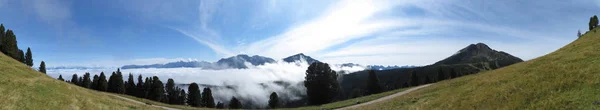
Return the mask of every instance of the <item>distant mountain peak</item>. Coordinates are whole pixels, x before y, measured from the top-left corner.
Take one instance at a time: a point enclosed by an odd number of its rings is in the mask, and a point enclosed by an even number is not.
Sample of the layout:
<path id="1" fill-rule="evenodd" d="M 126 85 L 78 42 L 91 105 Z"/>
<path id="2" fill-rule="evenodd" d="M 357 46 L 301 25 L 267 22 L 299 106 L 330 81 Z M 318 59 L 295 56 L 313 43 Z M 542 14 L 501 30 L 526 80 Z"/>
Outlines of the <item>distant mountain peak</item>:
<path id="1" fill-rule="evenodd" d="M 321 62 L 317 60 L 312 58 L 311 57 L 306 55 L 302 53 L 299 53 L 285 58 L 283 60 L 284 62 L 288 62 L 288 63 L 301 61 L 303 60 L 309 64 L 311 64 L 315 62 Z"/>
<path id="2" fill-rule="evenodd" d="M 223 58 L 217 61 L 216 63 L 220 65 L 228 66 L 229 67 L 242 69 L 249 68 L 244 64 L 247 62 L 255 66 L 259 65 L 263 65 L 267 63 L 274 63 L 275 61 L 274 59 L 266 57 L 255 55 L 251 57 L 248 55 L 244 54 L 240 54 L 238 55 L 226 58 Z"/>
<path id="3" fill-rule="evenodd" d="M 483 43 L 478 43 L 476 44 L 471 44 L 455 53 L 455 54 L 443 60 L 439 61 L 434 64 L 456 64 L 469 63 L 488 62 L 492 61 L 501 62 L 511 62 L 511 64 L 515 62 L 520 62 L 524 61 L 517 57 L 511 55 L 505 52 L 499 51 L 497 51 L 491 48 L 487 45 Z"/>

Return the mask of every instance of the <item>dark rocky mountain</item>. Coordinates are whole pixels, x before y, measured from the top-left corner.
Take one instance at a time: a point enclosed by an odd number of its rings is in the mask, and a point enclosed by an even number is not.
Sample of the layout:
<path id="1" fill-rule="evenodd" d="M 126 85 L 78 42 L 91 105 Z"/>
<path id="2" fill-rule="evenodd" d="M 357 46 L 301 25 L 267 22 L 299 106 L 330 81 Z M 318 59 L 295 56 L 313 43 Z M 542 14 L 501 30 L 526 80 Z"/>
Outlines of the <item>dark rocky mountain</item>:
<path id="1" fill-rule="evenodd" d="M 290 63 L 297 62 L 304 60 L 310 65 L 311 64 L 315 62 L 321 62 L 319 61 L 314 59 L 309 56 L 304 55 L 303 53 L 300 53 L 298 54 L 284 58 L 283 61 Z"/>
<path id="2" fill-rule="evenodd" d="M 443 65 L 460 64 L 469 63 L 488 62 L 494 61 L 496 62 L 507 63 L 511 63 L 522 62 L 523 60 L 507 53 L 501 51 L 497 51 L 492 49 L 485 44 L 481 43 L 476 43 L 478 44 L 471 44 L 468 46 L 458 51 L 458 52 L 451 56 L 443 60 L 437 62 L 433 65 Z"/>
<path id="3" fill-rule="evenodd" d="M 231 68 L 244 69 L 249 68 L 244 64 L 247 62 L 255 66 L 267 64 L 265 63 L 273 63 L 276 61 L 271 58 L 255 55 L 251 57 L 247 55 L 243 54 L 242 54 L 235 56 L 221 59 L 216 62 L 218 65 L 227 66 Z"/>
<path id="4" fill-rule="evenodd" d="M 524 61 L 505 52 L 494 50 L 482 43 L 477 44 L 472 44 L 460 50 L 455 54 L 434 64 L 420 67 L 410 68 L 401 68 L 385 70 L 376 70 L 376 73 L 379 79 L 380 84 L 385 91 L 392 90 L 405 87 L 405 83 L 408 83 L 411 73 L 415 72 L 418 78 L 418 83 L 424 83 L 426 76 L 431 80 L 437 80 L 438 76 L 438 73 L 442 72 L 447 77 L 449 76 L 451 71 L 455 71 L 458 76 L 462 76 L 471 74 L 475 74 L 482 71 L 486 71 L 504 67 Z M 338 97 L 348 98 L 350 92 L 356 89 L 363 90 L 366 88 L 366 83 L 368 75 L 368 71 L 361 71 L 343 75 L 340 85 L 341 85 L 343 93 Z"/>

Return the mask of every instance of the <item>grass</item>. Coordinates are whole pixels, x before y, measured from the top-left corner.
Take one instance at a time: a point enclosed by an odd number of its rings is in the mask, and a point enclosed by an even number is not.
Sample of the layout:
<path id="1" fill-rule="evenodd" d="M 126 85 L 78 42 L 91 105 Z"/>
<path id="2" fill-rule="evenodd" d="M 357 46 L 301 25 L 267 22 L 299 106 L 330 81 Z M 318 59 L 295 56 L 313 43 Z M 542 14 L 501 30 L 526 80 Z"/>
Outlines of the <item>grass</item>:
<path id="1" fill-rule="evenodd" d="M 403 91 L 407 90 L 409 88 L 401 88 L 403 89 L 398 89 L 381 93 L 377 94 L 368 95 L 368 96 L 359 97 L 351 99 L 344 100 L 326 104 L 318 106 L 312 106 L 296 108 L 292 108 L 290 109 L 305 110 L 311 110 L 328 109 L 332 109 L 341 108 L 343 107 L 355 105 L 357 101 L 358 102 L 363 103 L 378 99 L 382 97 L 383 97 L 397 93 Z"/>
<path id="2" fill-rule="evenodd" d="M 429 87 L 420 89 L 399 97 L 386 101 L 356 108 L 357 109 L 386 109 L 390 110 L 405 109 L 600 109 L 600 34 L 595 32 L 589 32 L 582 37 L 554 52 L 544 56 L 528 61 L 498 69 L 477 74 L 439 82 Z"/>
<path id="3" fill-rule="evenodd" d="M 201 108 L 193 107 L 189 106 L 177 105 L 166 104 L 161 102 L 157 102 L 152 100 L 141 98 L 136 97 L 128 95 L 121 94 L 117 94 L 120 96 L 135 100 L 149 104 L 153 105 L 157 105 L 166 107 L 179 109 L 186 110 L 206 110 L 209 108 Z"/>
<path id="4" fill-rule="evenodd" d="M 141 109 L 145 110 L 160 109 L 145 105 L 137 104 L 103 93 L 83 88 L 61 81 L 59 81 L 44 74 L 36 71 L 25 65 L 5 55 L 0 53 L 0 94 L 0 109 L 4 110 L 23 109 L 70 109 L 74 110 L 83 109 Z"/>

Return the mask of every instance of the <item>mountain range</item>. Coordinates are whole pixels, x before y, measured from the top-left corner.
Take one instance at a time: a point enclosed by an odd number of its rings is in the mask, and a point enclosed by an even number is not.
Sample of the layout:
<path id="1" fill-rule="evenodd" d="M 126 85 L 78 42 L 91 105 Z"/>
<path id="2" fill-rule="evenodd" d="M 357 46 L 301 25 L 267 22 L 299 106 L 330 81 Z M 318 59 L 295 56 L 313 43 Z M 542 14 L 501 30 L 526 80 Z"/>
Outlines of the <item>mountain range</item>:
<path id="1" fill-rule="evenodd" d="M 215 70 L 228 69 L 247 69 L 249 65 L 258 66 L 271 63 L 276 63 L 277 61 L 271 58 L 257 55 L 251 56 L 244 54 L 234 56 L 230 57 L 221 59 L 216 62 L 198 61 L 181 61 L 171 62 L 163 64 L 137 65 L 125 65 L 120 68 L 122 69 L 126 69 L 149 68 L 198 68 Z M 343 64 L 334 64 L 335 66 L 342 67 L 361 67 L 366 69 L 383 70 L 393 69 L 400 68 L 412 68 L 418 66 L 399 66 L 395 65 L 391 66 L 375 65 L 363 65 L 352 63 L 345 63 Z M 281 61 L 288 63 L 302 63 L 311 64 L 315 62 L 321 62 L 313 58 L 302 53 L 300 53 L 282 59 Z"/>

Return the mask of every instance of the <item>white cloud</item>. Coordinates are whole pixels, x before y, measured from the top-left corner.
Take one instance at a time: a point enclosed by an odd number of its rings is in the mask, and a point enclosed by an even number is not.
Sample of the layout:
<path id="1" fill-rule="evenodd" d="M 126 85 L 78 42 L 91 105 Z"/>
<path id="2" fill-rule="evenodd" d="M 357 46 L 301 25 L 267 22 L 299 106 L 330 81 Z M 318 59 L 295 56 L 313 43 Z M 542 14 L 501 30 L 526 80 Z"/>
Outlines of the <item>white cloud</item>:
<path id="1" fill-rule="evenodd" d="M 137 76 L 141 74 L 144 77 L 157 76 L 164 82 L 166 82 L 168 78 L 174 79 L 176 84 L 188 84 L 194 82 L 201 84 L 205 84 L 223 86 L 231 86 L 238 87 L 237 92 L 236 90 L 212 88 L 213 94 L 215 101 L 226 102 L 233 96 L 244 99 L 251 100 L 259 105 L 267 106 L 268 97 L 271 92 L 276 92 L 281 95 L 284 94 L 288 94 L 291 99 L 299 99 L 299 95 L 293 95 L 292 92 L 299 91 L 304 93 L 304 87 L 296 85 L 304 81 L 305 71 L 309 65 L 304 62 L 293 63 L 277 62 L 279 63 L 268 64 L 257 66 L 247 65 L 250 69 L 236 69 L 214 70 L 205 70 L 198 68 L 163 68 L 159 69 L 155 68 L 145 69 L 122 69 L 121 71 L 126 75 L 132 73 L 137 82 Z M 48 75 L 57 78 L 60 74 L 65 79 L 70 80 L 72 75 L 75 73 L 80 76 L 87 72 L 93 75 L 103 72 L 107 75 L 116 70 L 116 68 L 103 68 L 99 69 L 87 69 L 83 70 L 79 69 L 54 69 L 48 70 Z M 292 88 L 287 88 L 271 83 L 274 81 L 284 81 L 292 84 Z M 354 68 L 344 68 L 332 67 L 335 71 L 344 70 L 350 72 L 362 70 L 360 67 Z M 265 83 L 268 87 L 264 88 L 259 83 Z M 126 80 L 127 76 L 123 78 Z"/>
<path id="2" fill-rule="evenodd" d="M 65 1 L 42 0 L 40 1 L 33 1 L 32 5 L 33 5 L 34 10 L 40 19 L 49 24 L 53 24 L 53 25 L 57 24 L 61 24 L 69 21 L 71 16 L 70 4 L 71 3 L 69 3 Z"/>
<path id="3" fill-rule="evenodd" d="M 306 23 L 295 26 L 283 33 L 267 39 L 260 41 L 251 44 L 247 51 L 253 53 L 278 58 L 284 57 L 298 53 L 306 53 L 311 54 L 348 41 L 354 39 L 360 38 L 378 31 L 384 31 L 387 29 L 396 25 L 401 25 L 401 23 L 394 21 L 388 21 L 384 20 L 378 21 L 366 21 L 378 12 L 387 8 L 386 3 L 367 1 L 343 1 L 333 6 L 328 10 L 324 12 L 322 16 Z"/>
<path id="4" fill-rule="evenodd" d="M 51 67 L 72 66 L 96 67 L 108 67 L 115 68 L 120 67 L 124 65 L 133 65 L 131 64 L 138 65 L 142 65 L 159 64 L 163 64 L 171 62 L 182 61 L 197 61 L 197 59 L 193 59 L 189 58 L 185 59 L 186 58 L 142 58 L 138 59 L 131 59 L 127 60 L 119 59 L 97 59 L 89 61 L 83 62 L 60 63 L 54 63 Z"/>

